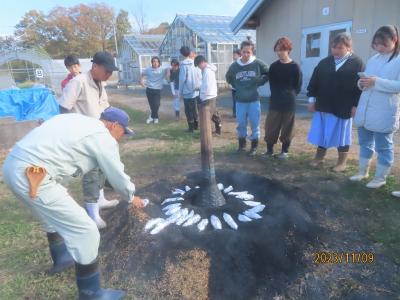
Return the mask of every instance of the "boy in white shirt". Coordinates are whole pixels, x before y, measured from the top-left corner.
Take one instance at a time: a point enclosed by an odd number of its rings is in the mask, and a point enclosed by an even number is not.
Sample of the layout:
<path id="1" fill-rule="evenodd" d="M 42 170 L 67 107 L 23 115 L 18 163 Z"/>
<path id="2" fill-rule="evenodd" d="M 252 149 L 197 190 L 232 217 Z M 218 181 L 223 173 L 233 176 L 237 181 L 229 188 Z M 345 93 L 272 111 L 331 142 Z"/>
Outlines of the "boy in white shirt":
<path id="1" fill-rule="evenodd" d="M 221 120 L 218 112 L 216 108 L 216 103 L 218 92 L 217 83 L 215 73 L 217 69 L 213 64 L 209 64 L 204 56 L 198 55 L 194 61 L 195 66 L 202 70 L 202 80 L 200 88 L 200 102 L 206 101 L 210 101 L 211 107 L 212 121 L 214 122 L 217 134 L 221 135 Z"/>

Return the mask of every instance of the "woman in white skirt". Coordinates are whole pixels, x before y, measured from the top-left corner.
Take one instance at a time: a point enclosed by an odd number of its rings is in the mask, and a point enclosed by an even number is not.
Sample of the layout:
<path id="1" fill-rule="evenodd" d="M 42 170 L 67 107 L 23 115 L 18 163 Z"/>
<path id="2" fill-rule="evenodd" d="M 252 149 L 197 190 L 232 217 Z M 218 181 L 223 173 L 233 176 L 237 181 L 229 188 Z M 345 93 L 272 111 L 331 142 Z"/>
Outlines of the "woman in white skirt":
<path id="1" fill-rule="evenodd" d="M 346 167 L 348 152 L 352 142 L 352 121 L 358 102 L 361 93 L 357 86 L 358 75 L 364 68 L 362 60 L 352 52 L 352 41 L 350 35 L 346 33 L 340 33 L 333 40 L 331 47 L 331 55 L 320 61 L 314 70 L 308 86 L 309 110 L 314 113 L 308 138 L 309 142 L 317 147 L 316 154 L 311 164 L 315 167 L 322 164 L 328 148 L 335 147 L 338 151 L 338 161 L 332 171 L 339 172 L 345 171 Z"/>

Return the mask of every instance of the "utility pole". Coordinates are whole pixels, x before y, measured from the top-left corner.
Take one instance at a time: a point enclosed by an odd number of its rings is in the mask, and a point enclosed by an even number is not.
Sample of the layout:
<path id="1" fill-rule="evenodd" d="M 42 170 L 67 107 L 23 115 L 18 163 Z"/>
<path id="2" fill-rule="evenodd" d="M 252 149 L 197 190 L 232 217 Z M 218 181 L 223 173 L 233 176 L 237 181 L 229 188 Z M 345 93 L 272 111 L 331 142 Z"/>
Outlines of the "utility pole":
<path id="1" fill-rule="evenodd" d="M 116 55 L 117 58 L 119 54 L 118 50 L 118 46 L 116 32 L 116 19 L 114 19 L 113 26 L 114 40 Z"/>

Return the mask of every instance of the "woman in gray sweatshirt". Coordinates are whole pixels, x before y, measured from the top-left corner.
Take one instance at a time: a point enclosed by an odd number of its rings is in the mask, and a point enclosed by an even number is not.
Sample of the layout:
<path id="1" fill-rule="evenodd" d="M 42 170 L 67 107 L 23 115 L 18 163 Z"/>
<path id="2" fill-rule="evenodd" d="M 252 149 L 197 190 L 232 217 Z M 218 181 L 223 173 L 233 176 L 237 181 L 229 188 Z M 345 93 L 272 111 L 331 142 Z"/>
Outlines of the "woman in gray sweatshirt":
<path id="1" fill-rule="evenodd" d="M 161 91 L 163 87 L 164 80 L 167 76 L 167 72 L 161 66 L 160 58 L 156 57 L 152 57 L 151 62 L 152 66 L 146 69 L 142 73 L 141 80 L 141 84 L 146 87 L 146 96 L 147 96 L 151 112 L 150 116 L 146 121 L 147 124 L 153 123 L 158 125 L 159 119 L 158 114 L 160 103 Z"/>

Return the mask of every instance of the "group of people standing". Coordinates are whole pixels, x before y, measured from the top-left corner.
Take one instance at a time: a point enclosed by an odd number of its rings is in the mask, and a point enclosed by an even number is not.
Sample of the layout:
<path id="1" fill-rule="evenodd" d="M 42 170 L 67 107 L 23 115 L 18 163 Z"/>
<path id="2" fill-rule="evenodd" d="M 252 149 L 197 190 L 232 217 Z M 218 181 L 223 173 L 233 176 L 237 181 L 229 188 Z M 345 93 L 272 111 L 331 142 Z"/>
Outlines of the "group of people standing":
<path id="1" fill-rule="evenodd" d="M 113 56 L 107 52 L 97 52 L 93 57 L 91 70 L 81 74 L 79 60 L 74 56 L 66 56 L 65 64 L 70 73 L 62 83 L 62 95 L 59 101 L 61 113 L 44 122 L 31 131 L 16 144 L 8 155 L 3 166 L 3 175 L 4 181 L 17 197 L 28 206 L 41 222 L 46 233 L 53 266 L 49 271 L 49 275 L 61 273 L 75 265 L 76 281 L 80 300 L 99 299 L 121 299 L 126 295 L 123 290 L 103 289 L 101 285 L 98 252 L 100 237 L 99 229 L 107 226 L 99 213 L 99 209 L 115 207 L 119 201 L 105 199 L 103 189 L 106 178 L 115 191 L 119 193 L 122 199 L 137 208 L 143 208 L 147 202 L 135 195 L 135 186 L 124 170 L 124 166 L 120 159 L 118 143 L 124 135 L 134 134 L 128 127 L 129 117 L 126 112 L 118 108 L 110 106 L 104 84 L 117 69 Z M 85 204 L 83 209 L 72 197 L 62 183 L 70 177 L 82 177 L 82 187 Z"/>
<path id="2" fill-rule="evenodd" d="M 338 159 L 333 171 L 340 172 L 346 170 L 348 154 L 352 141 L 352 130 L 353 120 L 358 129 L 358 138 L 360 147 L 359 172 L 349 180 L 360 181 L 369 176 L 369 170 L 373 154 L 377 152 L 377 165 L 374 178 L 366 185 L 370 188 L 378 188 L 384 185 L 394 160 L 393 141 L 393 134 L 399 126 L 400 76 L 399 33 L 397 27 L 393 25 L 379 27 L 373 36 L 371 46 L 377 53 L 369 59 L 366 65 L 353 51 L 351 36 L 347 33 L 339 33 L 333 40 L 330 46 L 330 55 L 320 61 L 314 70 L 307 88 L 308 108 L 313 114 L 310 130 L 308 134 L 308 141 L 317 147 L 314 159 L 310 164 L 315 167 L 322 165 L 328 148 L 337 148 Z M 274 146 L 280 139 L 282 147 L 279 157 L 287 158 L 290 145 L 293 138 L 295 119 L 295 100 L 302 86 L 302 75 L 299 65 L 290 58 L 293 43 L 284 36 L 275 43 L 274 50 L 278 58 L 269 68 L 262 62 L 253 56 L 254 47 L 247 41 L 241 44 L 241 56 L 230 67 L 226 75 L 227 81 L 232 87 L 237 125 L 237 133 L 239 145 L 238 151 L 242 152 L 245 148 L 247 135 L 247 122 L 249 122 L 252 131 L 250 136 L 251 144 L 250 155 L 255 155 L 260 134 L 260 105 L 257 88 L 269 80 L 271 96 L 265 127 L 265 141 L 267 145 L 265 156 L 270 157 L 274 154 Z M 400 197 L 400 192 L 393 192 L 394 196 Z"/>
<path id="3" fill-rule="evenodd" d="M 148 124 L 152 123 L 156 124 L 159 122 L 158 115 L 161 91 L 165 80 L 169 81 L 173 98 L 174 96 L 173 105 L 176 119 L 179 120 L 180 116 L 180 103 L 183 99 L 185 113 L 188 126 L 188 132 L 193 132 L 199 128 L 198 117 L 198 107 L 202 102 L 207 101 L 211 102 L 212 114 L 212 120 L 215 125 L 215 133 L 221 134 L 221 121 L 216 106 L 216 100 L 218 93 L 217 83 L 215 73 L 217 68 L 213 65 L 208 63 L 205 57 L 201 55 L 197 55 L 186 46 L 181 46 L 180 53 L 183 59 L 180 63 L 177 59 L 171 59 L 171 68 L 162 68 L 159 57 L 153 57 L 151 61 L 151 67 L 147 68 L 142 72 L 141 79 L 141 84 L 146 87 L 146 94 L 149 104 L 151 113 L 146 122 Z"/>
<path id="4" fill-rule="evenodd" d="M 399 126 L 400 77 L 399 34 L 396 26 L 388 25 L 379 28 L 375 33 L 372 39 L 372 47 L 377 53 L 369 59 L 365 67 L 363 62 L 352 50 L 352 41 L 350 36 L 345 33 L 338 34 L 334 39 L 331 46 L 331 55 L 321 61 L 314 70 L 308 87 L 309 109 L 314 112 L 308 139 L 310 143 L 317 146 L 315 157 L 311 164 L 315 166 L 322 164 L 328 148 L 335 147 L 338 152 L 338 161 L 333 170 L 339 172 L 345 170 L 349 149 L 352 143 L 352 127 L 353 121 L 358 130 L 358 140 L 360 148 L 358 173 L 350 178 L 351 181 L 361 181 L 369 176 L 369 169 L 373 155 L 377 152 L 377 165 L 374 178 L 365 185 L 369 188 L 378 188 L 385 185 L 387 176 L 394 161 L 393 134 Z M 393 192 L 394 196 L 399 196 L 399 192 Z"/>
<path id="5" fill-rule="evenodd" d="M 398 29 L 393 25 L 387 25 L 379 28 L 373 36 L 371 46 L 377 53 L 369 59 L 366 65 L 353 51 L 352 38 L 348 33 L 340 33 L 335 36 L 330 45 L 330 55 L 320 61 L 314 70 L 307 87 L 308 108 L 313 114 L 308 140 L 316 149 L 315 157 L 310 164 L 314 167 L 322 165 L 328 148 L 337 148 L 338 160 L 332 171 L 339 172 L 346 170 L 349 150 L 352 144 L 352 134 L 353 120 L 358 129 L 358 138 L 360 146 L 359 172 L 350 178 L 353 181 L 360 181 L 368 176 L 373 153 L 377 153 L 378 161 L 374 179 L 366 185 L 370 188 L 377 188 L 385 184 L 387 176 L 394 161 L 393 134 L 399 127 L 400 76 L 399 37 Z M 266 157 L 274 156 L 274 147 L 279 140 L 282 146 L 278 157 L 286 159 L 289 155 L 289 149 L 294 136 L 296 100 L 303 84 L 301 68 L 290 56 L 293 46 L 291 41 L 286 37 L 281 37 L 275 44 L 273 49 L 278 59 L 269 66 L 254 56 L 254 44 L 249 40 L 242 42 L 240 49 L 235 50 L 233 54 L 234 61 L 226 72 L 226 80 L 232 89 L 233 107 L 233 114 L 237 122 L 238 152 L 245 152 L 248 137 L 251 144 L 249 155 L 256 155 L 261 134 L 260 128 L 261 110 L 258 88 L 269 81 L 271 96 L 265 126 Z M 146 79 L 146 92 L 151 110 L 147 123 L 157 123 L 160 94 L 164 79 L 170 81 L 176 116 L 179 120 L 180 101 L 183 100 L 189 133 L 198 129 L 197 105 L 203 100 L 215 100 L 218 94 L 215 77 L 216 66 L 207 63 L 205 58 L 184 46 L 180 50 L 183 61 L 171 60 L 171 67 L 165 70 L 161 68 L 159 58 L 153 57 L 152 66 L 144 71 L 142 79 Z M 221 121 L 215 108 L 213 119 L 216 125 L 216 132 L 220 133 Z M 248 123 L 252 132 L 248 135 L 247 131 Z M 199 61 L 206 62 L 199 68 Z M 399 197 L 400 193 L 393 193 Z"/>

